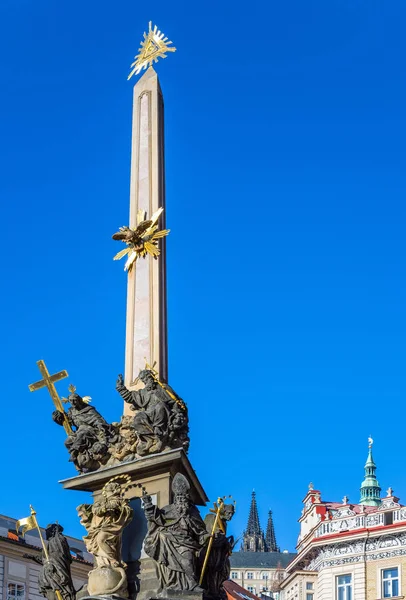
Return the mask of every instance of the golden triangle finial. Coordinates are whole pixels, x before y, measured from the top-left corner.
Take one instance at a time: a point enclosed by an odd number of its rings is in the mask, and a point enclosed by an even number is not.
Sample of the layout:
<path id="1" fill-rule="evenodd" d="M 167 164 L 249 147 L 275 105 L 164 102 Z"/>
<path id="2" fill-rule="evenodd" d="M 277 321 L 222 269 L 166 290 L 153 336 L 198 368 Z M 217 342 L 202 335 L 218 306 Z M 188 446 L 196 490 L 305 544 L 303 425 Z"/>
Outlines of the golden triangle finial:
<path id="1" fill-rule="evenodd" d="M 144 39 L 141 43 L 138 54 L 135 58 L 135 60 L 131 65 L 132 69 L 127 79 L 129 80 L 134 74 L 139 74 L 144 69 L 150 66 L 160 58 L 166 58 L 166 52 L 176 52 L 176 47 L 169 47 L 172 43 L 156 26 L 152 27 L 152 23 L 150 20 L 148 34 L 144 32 Z"/>

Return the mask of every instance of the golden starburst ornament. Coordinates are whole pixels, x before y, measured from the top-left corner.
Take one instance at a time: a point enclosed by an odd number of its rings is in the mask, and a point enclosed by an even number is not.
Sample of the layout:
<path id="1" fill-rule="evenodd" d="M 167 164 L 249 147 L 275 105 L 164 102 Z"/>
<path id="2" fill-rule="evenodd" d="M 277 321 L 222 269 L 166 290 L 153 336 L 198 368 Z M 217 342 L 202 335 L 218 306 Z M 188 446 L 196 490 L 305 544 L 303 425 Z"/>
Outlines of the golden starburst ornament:
<path id="1" fill-rule="evenodd" d="M 132 69 L 128 77 L 128 81 L 134 74 L 139 74 L 143 69 L 147 69 L 147 67 L 152 66 L 154 62 L 158 62 L 158 58 L 166 58 L 166 52 L 175 52 L 176 48 L 172 46 L 172 42 L 159 30 L 156 25 L 152 28 L 152 22 L 149 22 L 149 29 L 148 34 L 144 31 L 144 39 L 141 43 L 138 54 L 135 58 L 135 60 L 131 65 Z"/>
<path id="2" fill-rule="evenodd" d="M 158 240 L 169 235 L 170 229 L 159 230 L 158 220 L 164 209 L 161 207 L 152 215 L 150 219 L 146 219 L 146 214 L 144 210 L 139 210 L 137 214 L 137 228 L 131 228 L 126 226 L 122 227 L 112 236 L 114 240 L 122 241 L 128 246 L 119 252 L 114 256 L 113 260 L 118 260 L 127 255 L 129 255 L 124 268 L 126 272 L 131 270 L 137 258 L 145 258 L 148 254 L 157 259 L 160 254 L 160 250 L 158 246 Z"/>

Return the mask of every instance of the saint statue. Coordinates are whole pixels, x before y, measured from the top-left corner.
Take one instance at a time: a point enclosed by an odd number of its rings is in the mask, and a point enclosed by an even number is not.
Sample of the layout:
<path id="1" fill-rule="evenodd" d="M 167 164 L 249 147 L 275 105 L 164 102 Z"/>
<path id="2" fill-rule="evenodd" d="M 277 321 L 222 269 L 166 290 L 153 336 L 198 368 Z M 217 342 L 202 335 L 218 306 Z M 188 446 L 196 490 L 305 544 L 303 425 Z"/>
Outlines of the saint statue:
<path id="1" fill-rule="evenodd" d="M 24 553 L 24 558 L 29 558 L 42 565 L 42 567 L 39 573 L 38 584 L 40 593 L 49 600 L 57 600 L 56 591 L 59 591 L 63 600 L 75 600 L 76 594 L 73 584 L 71 574 L 71 568 L 72 558 L 67 540 L 63 534 L 63 527 L 57 523 L 53 523 L 46 527 L 46 544 L 48 555 L 48 559 L 43 551 L 41 557 Z"/>
<path id="2" fill-rule="evenodd" d="M 122 560 L 122 532 L 132 519 L 133 511 L 124 495 L 130 479 L 127 475 L 119 475 L 106 483 L 102 491 L 101 497 L 92 504 L 81 504 L 77 509 L 82 524 L 88 533 L 84 538 L 87 550 L 95 557 L 95 567 L 89 574 L 88 593 L 92 595 L 116 594 L 123 597 L 128 597 L 127 580 L 125 570 L 126 565 Z M 125 483 L 119 483 L 121 479 Z"/>
<path id="3" fill-rule="evenodd" d="M 144 549 L 147 555 L 156 561 L 157 574 L 160 585 L 159 593 L 164 590 L 181 591 L 202 591 L 198 584 L 197 561 L 198 555 L 210 536 L 207 532 L 205 525 L 196 507 L 192 502 L 189 495 L 190 485 L 186 478 L 178 472 L 173 479 L 172 490 L 174 497 L 173 503 L 160 509 L 152 503 L 151 496 L 143 495 L 143 506 L 148 525 L 148 531 L 144 541 Z"/>
<path id="4" fill-rule="evenodd" d="M 66 418 L 74 432 L 66 438 L 65 445 L 70 454 L 70 461 L 74 463 L 76 467 L 80 472 L 84 473 L 96 470 L 101 466 L 106 464 L 110 456 L 108 449 L 116 434 L 113 427 L 107 423 L 97 410 L 76 393 L 71 393 L 66 400 L 72 404 L 65 414 L 57 410 L 53 412 L 52 418 L 58 425 L 63 425 Z"/>
<path id="5" fill-rule="evenodd" d="M 118 376 L 116 388 L 122 397 L 136 413 L 132 423 L 138 438 L 137 455 L 142 456 L 149 454 L 158 453 L 171 448 L 183 448 L 187 450 L 189 445 L 187 408 L 184 403 L 168 385 L 161 385 L 151 369 L 145 369 L 140 372 L 138 379 L 144 384 L 144 388 L 130 391 L 125 387 L 122 374 Z"/>
<path id="6" fill-rule="evenodd" d="M 205 590 L 205 598 L 227 600 L 227 595 L 223 587 L 224 581 L 228 580 L 230 575 L 230 562 L 229 558 L 232 553 L 234 545 L 234 537 L 226 535 L 227 527 L 227 522 L 231 520 L 235 512 L 235 508 L 234 504 L 222 504 L 216 509 L 220 510 L 218 520 L 215 527 L 216 512 L 211 512 L 206 515 L 204 522 L 208 533 L 213 536 L 213 540 L 202 582 L 202 586 Z M 202 568 L 206 554 L 205 548 L 200 552 L 200 566 Z"/>

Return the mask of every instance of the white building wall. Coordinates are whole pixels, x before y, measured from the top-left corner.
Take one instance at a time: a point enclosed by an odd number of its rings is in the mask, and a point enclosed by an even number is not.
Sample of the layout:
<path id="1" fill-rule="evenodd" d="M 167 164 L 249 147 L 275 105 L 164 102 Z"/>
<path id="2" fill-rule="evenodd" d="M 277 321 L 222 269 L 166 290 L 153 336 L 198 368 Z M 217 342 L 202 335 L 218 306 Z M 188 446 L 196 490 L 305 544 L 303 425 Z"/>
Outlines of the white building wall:
<path id="1" fill-rule="evenodd" d="M 3 600 L 3 596 L 4 582 L 4 556 L 2 555 L 0 555 L 0 600 Z"/>
<path id="2" fill-rule="evenodd" d="M 39 594 L 38 585 L 38 578 L 41 567 L 40 565 L 33 564 L 29 565 L 28 586 L 28 600 L 43 600 L 43 596 Z"/>
<path id="3" fill-rule="evenodd" d="M 364 561 L 359 563 L 356 563 L 331 567 L 325 567 L 320 570 L 317 581 L 317 593 L 314 600 L 331 600 L 336 597 L 336 593 L 337 577 L 340 575 L 351 575 L 352 587 L 352 596 L 353 600 L 366 600 L 365 592 L 366 586 L 365 569 L 365 565 Z"/>
<path id="4" fill-rule="evenodd" d="M 230 578 L 241 586 L 248 590 L 248 588 L 252 588 L 252 593 L 259 595 L 264 588 L 268 589 L 275 577 L 276 569 L 274 568 L 270 568 L 259 570 L 254 568 L 250 569 L 243 568 L 245 569 L 231 567 Z M 252 580 L 247 577 L 249 573 L 253 574 Z M 267 579 L 262 578 L 264 575 L 268 575 Z M 232 577 L 236 573 L 238 577 Z"/>

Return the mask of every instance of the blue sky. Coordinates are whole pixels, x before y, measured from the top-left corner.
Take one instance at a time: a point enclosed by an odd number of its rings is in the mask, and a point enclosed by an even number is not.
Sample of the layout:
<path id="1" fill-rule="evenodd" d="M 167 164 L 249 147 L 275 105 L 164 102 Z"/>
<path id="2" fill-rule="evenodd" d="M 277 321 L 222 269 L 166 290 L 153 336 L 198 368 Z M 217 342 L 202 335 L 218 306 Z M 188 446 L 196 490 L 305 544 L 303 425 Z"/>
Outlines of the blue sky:
<path id="1" fill-rule="evenodd" d="M 358 500 L 369 433 L 375 438 L 374 453 L 383 490 L 391 484 L 406 504 L 405 455 L 402 424 L 406 391 L 405 358 L 405 162 L 406 156 L 405 5 L 402 1 L 352 0 L 262 2 L 146 3 L 97 1 L 3 0 L 0 7 L 0 123 L 1 273 L 2 395 L 0 448 L 3 489 L 0 513 L 22 518 L 32 502 L 43 524 L 57 518 L 71 535 L 83 535 L 74 508 L 88 496 L 62 490 L 57 481 L 75 473 L 63 445 L 64 432 L 51 421 L 52 403 L 45 391 L 29 394 L 28 384 L 38 379 L 36 360 L 44 358 L 52 372 L 67 369 L 80 394 L 92 396 L 94 404 L 110 421 L 118 419 L 123 405 L 114 388 L 117 374 L 123 371 L 126 285 L 121 265 L 111 261 L 117 248 L 110 235 L 128 219 L 132 83 L 125 80 L 143 32 L 152 18 L 179 50 L 157 66 L 165 101 L 167 193 L 170 383 L 189 404 L 191 426 L 190 458 L 210 498 L 233 493 L 239 508 L 231 529 L 238 536 L 247 520 L 251 490 L 255 488 L 264 527 L 268 508 L 273 508 L 278 543 L 291 551 L 295 547 L 301 503 L 311 479 L 326 500 Z M 67 392 L 64 381 L 58 386 L 61 396 Z"/>

